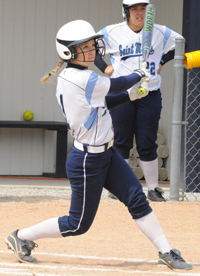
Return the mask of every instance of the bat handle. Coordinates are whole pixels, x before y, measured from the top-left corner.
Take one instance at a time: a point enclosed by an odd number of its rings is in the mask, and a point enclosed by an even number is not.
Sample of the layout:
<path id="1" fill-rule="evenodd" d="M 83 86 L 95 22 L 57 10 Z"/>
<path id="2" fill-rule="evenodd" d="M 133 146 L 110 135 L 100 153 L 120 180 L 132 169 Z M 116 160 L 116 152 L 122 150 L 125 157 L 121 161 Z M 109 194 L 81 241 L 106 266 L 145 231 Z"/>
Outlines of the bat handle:
<path id="1" fill-rule="evenodd" d="M 147 93 L 146 89 L 141 87 L 137 90 L 137 94 L 142 97 L 146 95 Z M 148 63 L 144 62 L 142 64 L 142 69 L 146 69 L 147 64 Z"/>
<path id="2" fill-rule="evenodd" d="M 146 61 L 145 63 L 144 61 L 142 64 L 142 69 L 146 69 L 147 65 Z"/>

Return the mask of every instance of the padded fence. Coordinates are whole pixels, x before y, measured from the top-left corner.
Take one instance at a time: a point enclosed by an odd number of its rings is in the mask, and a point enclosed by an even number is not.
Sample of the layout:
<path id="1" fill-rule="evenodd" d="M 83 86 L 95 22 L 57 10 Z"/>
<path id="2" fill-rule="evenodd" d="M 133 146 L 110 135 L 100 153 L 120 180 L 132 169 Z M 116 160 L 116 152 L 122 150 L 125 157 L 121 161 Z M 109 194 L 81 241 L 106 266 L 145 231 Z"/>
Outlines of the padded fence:
<path id="1" fill-rule="evenodd" d="M 200 201 L 200 69 L 198 62 L 195 67 L 199 67 L 197 68 L 187 69 L 187 88 L 186 97 L 185 116 L 185 120 L 187 123 L 184 128 L 185 139 L 184 140 L 184 172 L 183 187 L 184 199 L 190 201 Z M 200 56 L 200 51 L 194 53 L 193 59 L 197 60 Z"/>

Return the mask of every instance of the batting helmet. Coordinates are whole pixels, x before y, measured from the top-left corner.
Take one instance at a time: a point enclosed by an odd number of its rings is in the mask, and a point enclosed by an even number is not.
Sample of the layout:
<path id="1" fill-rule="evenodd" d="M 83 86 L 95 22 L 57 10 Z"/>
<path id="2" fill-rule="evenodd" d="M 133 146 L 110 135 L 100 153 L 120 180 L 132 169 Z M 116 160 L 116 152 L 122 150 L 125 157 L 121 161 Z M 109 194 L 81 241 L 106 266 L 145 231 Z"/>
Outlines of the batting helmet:
<path id="1" fill-rule="evenodd" d="M 140 0 L 123 0 L 122 13 L 123 18 L 126 20 L 128 20 L 130 16 L 129 11 L 129 7 L 137 4 L 149 4 L 149 0 L 142 0 L 144 1 Z"/>
<path id="2" fill-rule="evenodd" d="M 103 41 L 103 35 L 99 34 L 96 34 L 94 29 L 91 24 L 86 21 L 82 20 L 76 20 L 68 23 L 61 27 L 56 36 L 56 49 L 59 56 L 66 62 L 72 62 L 76 60 L 78 53 L 77 55 L 76 47 L 92 39 L 96 40 L 95 41 L 95 48 L 97 53 L 100 54 L 101 58 L 105 55 L 105 45 Z M 99 40 L 101 40 L 101 47 L 99 41 Z M 84 55 L 84 53 L 80 47 L 80 49 L 83 53 Z"/>

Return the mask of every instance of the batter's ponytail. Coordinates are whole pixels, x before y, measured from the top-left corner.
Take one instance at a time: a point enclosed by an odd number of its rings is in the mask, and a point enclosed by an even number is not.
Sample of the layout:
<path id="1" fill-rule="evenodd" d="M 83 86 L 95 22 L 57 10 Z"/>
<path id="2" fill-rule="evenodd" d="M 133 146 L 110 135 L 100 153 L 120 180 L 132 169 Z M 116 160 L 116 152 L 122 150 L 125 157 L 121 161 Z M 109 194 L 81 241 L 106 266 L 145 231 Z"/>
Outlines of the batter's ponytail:
<path id="1" fill-rule="evenodd" d="M 50 76 L 56 74 L 61 68 L 64 63 L 63 59 L 60 58 L 60 59 L 56 68 L 52 70 L 49 74 L 44 76 L 44 77 L 40 79 L 40 82 L 43 84 L 48 80 Z"/>

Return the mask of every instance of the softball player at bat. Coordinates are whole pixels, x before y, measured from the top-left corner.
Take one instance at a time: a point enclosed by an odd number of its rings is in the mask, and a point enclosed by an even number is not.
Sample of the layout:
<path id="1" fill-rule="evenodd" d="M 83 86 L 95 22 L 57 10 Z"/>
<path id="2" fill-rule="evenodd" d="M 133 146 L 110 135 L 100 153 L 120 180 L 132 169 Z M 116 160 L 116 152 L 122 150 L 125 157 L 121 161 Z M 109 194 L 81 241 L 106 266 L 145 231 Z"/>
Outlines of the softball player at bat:
<path id="1" fill-rule="evenodd" d="M 149 239 L 159 251 L 159 257 L 162 262 L 175 269 L 191 269 L 192 267 L 183 260 L 179 251 L 171 248 L 154 213 L 149 205 L 141 185 L 128 165 L 121 156 L 112 146 L 113 139 L 112 122 L 108 109 L 112 108 L 118 105 L 138 98 L 137 94 L 132 87 L 137 83 L 149 81 L 149 75 L 146 70 L 136 70 L 132 73 L 124 77 L 115 78 L 103 77 L 88 69 L 94 62 L 97 51 L 103 58 L 105 47 L 100 45 L 103 35 L 96 34 L 91 24 L 82 20 L 76 20 L 66 24 L 58 31 L 56 39 L 56 46 L 60 61 L 58 67 L 41 80 L 45 82 L 49 76 L 59 70 L 64 62 L 67 62 L 67 66 L 60 74 L 58 78 L 56 96 L 67 123 L 70 132 L 74 139 L 74 145 L 66 163 L 66 168 L 72 190 L 71 203 L 69 215 L 49 219 L 29 228 L 14 231 L 4 240 L 13 251 L 20 262 L 30 263 L 38 261 L 30 255 L 35 246 L 35 241 L 42 238 L 57 238 L 80 235 L 88 231 L 95 217 L 99 204 L 103 187 L 115 194 L 127 207 L 131 215 L 140 229 Z"/>
<path id="2" fill-rule="evenodd" d="M 133 138 L 135 134 L 137 149 L 140 160 L 140 164 L 143 171 L 148 189 L 148 198 L 153 201 L 165 201 L 162 189 L 158 187 L 158 170 L 157 147 L 156 141 L 162 105 L 161 90 L 160 92 L 161 81 L 160 70 L 163 65 L 174 57 L 175 39 L 182 36 L 165 26 L 154 24 L 152 41 L 152 45 L 147 63 L 147 69 L 151 75 L 151 79 L 149 85 L 149 94 L 145 98 L 124 104 L 110 111 L 112 117 L 114 130 L 115 143 L 114 145 L 124 159 L 128 162 L 130 149 L 133 147 Z M 111 65 L 108 66 L 105 62 L 97 60 L 95 62 L 96 66 L 103 72 L 113 77 L 117 77 L 128 74 L 137 68 L 141 68 L 143 60 L 142 53 L 142 45 L 143 29 L 146 5 L 149 4 L 149 0 L 124 0 L 122 8 L 125 21 L 121 23 L 108 26 L 102 29 L 100 33 L 104 35 L 104 40 L 106 44 L 106 53 L 110 54 Z"/>

